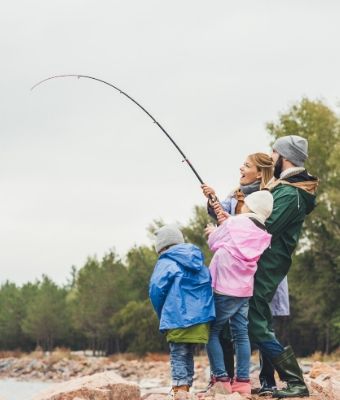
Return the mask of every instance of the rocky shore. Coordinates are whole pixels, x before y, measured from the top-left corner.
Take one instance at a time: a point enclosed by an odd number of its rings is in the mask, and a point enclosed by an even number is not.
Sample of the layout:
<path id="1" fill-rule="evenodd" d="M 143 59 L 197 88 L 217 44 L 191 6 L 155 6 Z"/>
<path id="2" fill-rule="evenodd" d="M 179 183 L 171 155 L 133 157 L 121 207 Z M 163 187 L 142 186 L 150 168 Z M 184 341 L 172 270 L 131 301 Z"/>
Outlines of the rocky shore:
<path id="1" fill-rule="evenodd" d="M 36 380 L 50 382 L 63 382 L 74 378 L 112 371 L 131 382 L 135 382 L 145 388 L 162 387 L 169 385 L 169 364 L 167 355 L 157 355 L 146 357 L 143 359 L 129 359 L 129 357 L 95 357 L 61 351 L 57 351 L 47 355 L 39 352 L 37 352 L 27 355 L 0 358 L 0 379 L 11 378 L 21 380 Z M 203 382 L 207 381 L 204 375 L 208 364 L 206 357 L 198 357 L 196 360 L 196 365 L 197 382 Z"/>
<path id="2" fill-rule="evenodd" d="M 0 358 L 0 379 L 13 378 L 19 380 L 36 380 L 54 383 L 64 382 L 48 393 L 66 390 L 65 387 L 78 388 L 80 395 L 66 396 L 64 392 L 61 398 L 47 394 L 40 395 L 36 400 L 79 399 L 113 400 L 117 398 L 157 400 L 167 399 L 170 386 L 168 357 L 164 355 L 151 355 L 142 359 L 132 359 L 112 357 L 91 357 L 64 351 L 57 351 L 47 355 L 37 352 L 27 355 Z M 320 362 L 302 361 L 302 366 L 305 374 L 305 378 L 313 395 L 313 399 L 322 400 L 340 400 L 340 361 L 328 362 L 329 363 Z M 209 373 L 207 357 L 200 356 L 195 358 L 195 380 L 193 392 L 198 392 L 206 387 Z M 237 399 L 236 395 L 232 397 L 219 393 L 215 393 L 209 398 L 222 400 Z M 252 376 L 252 387 L 259 387 L 257 379 L 258 372 L 255 367 Z M 184 398 L 197 399 L 193 394 Z M 120 390 L 120 397 L 112 396 Z M 251 399 L 257 399 L 257 395 L 253 395 Z M 126 389 L 128 394 L 124 398 Z"/>

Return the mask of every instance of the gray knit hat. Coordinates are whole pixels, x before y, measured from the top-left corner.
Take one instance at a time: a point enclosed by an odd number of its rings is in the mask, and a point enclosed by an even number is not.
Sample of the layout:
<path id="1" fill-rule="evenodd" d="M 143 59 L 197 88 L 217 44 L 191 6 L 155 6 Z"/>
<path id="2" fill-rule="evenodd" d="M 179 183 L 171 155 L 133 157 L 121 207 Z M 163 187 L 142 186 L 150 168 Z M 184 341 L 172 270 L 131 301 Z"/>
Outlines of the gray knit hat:
<path id="1" fill-rule="evenodd" d="M 155 232 L 156 239 L 155 240 L 155 248 L 158 254 L 163 248 L 168 247 L 168 246 L 177 244 L 184 243 L 184 238 L 182 233 L 178 228 L 177 226 L 173 224 L 169 224 L 162 227 Z"/>
<path id="2" fill-rule="evenodd" d="M 283 157 L 288 160 L 296 166 L 300 167 L 304 165 L 304 163 L 308 156 L 308 142 L 305 138 L 295 135 L 291 135 L 287 136 L 281 137 L 276 140 L 272 148 Z"/>

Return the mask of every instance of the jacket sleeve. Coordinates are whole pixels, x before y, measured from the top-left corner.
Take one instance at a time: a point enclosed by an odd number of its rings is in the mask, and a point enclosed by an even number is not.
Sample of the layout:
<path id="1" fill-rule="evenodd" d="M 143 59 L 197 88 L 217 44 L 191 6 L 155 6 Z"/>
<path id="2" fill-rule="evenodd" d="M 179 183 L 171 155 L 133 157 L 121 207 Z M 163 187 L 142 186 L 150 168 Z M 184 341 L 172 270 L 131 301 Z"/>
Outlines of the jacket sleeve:
<path id="1" fill-rule="evenodd" d="M 222 206 L 223 210 L 229 214 L 233 214 L 232 209 L 232 199 L 231 197 L 227 197 L 226 199 L 220 202 L 221 206 Z M 217 217 L 213 208 L 213 207 L 210 206 L 209 201 L 207 203 L 207 209 L 208 213 L 213 219 L 217 220 Z"/>
<path id="2" fill-rule="evenodd" d="M 154 309 L 157 313 L 159 320 L 161 317 L 161 313 L 168 293 L 172 285 L 174 279 L 178 270 L 177 264 L 175 262 L 167 260 L 159 260 L 156 265 L 153 273 L 150 280 L 149 289 L 149 296 Z"/>
<path id="3" fill-rule="evenodd" d="M 297 188 L 289 187 L 287 185 L 283 185 L 272 192 L 274 200 L 273 211 L 271 215 L 266 222 L 266 226 L 269 232 L 273 235 L 277 235 L 281 232 L 285 230 L 294 219 L 298 216 L 299 212 L 299 194 Z"/>

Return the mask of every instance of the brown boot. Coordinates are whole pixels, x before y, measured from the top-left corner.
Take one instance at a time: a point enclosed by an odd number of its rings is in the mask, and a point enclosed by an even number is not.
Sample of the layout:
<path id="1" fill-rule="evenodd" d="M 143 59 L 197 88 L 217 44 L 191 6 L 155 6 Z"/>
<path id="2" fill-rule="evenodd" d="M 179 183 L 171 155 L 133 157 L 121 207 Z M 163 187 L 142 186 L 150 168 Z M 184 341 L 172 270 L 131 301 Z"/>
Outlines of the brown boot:
<path id="1" fill-rule="evenodd" d="M 174 400 L 181 399 L 183 399 L 183 396 L 181 396 L 181 392 L 189 392 L 189 388 L 190 389 L 189 385 L 183 385 L 179 386 L 174 386 L 172 387 L 173 397 Z"/>
<path id="2" fill-rule="evenodd" d="M 173 386 L 172 389 L 174 393 L 177 393 L 179 391 L 189 392 L 190 387 L 188 386 L 190 385 L 183 385 L 179 386 Z"/>

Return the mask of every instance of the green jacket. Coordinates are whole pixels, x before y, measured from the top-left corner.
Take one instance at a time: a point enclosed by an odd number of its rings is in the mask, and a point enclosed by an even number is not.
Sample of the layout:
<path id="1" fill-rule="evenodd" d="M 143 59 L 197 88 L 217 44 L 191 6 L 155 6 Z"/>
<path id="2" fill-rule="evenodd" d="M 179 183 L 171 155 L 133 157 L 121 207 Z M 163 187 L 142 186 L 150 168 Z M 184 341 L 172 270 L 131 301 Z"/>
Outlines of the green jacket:
<path id="1" fill-rule="evenodd" d="M 272 214 L 266 223 L 268 231 L 272 234 L 272 240 L 271 245 L 263 254 L 258 263 L 258 268 L 255 276 L 254 291 L 254 296 L 250 299 L 249 322 L 249 334 L 252 341 L 257 342 L 271 340 L 275 337 L 271 327 L 272 318 L 269 304 L 273 297 L 279 284 L 287 274 L 292 261 L 292 254 L 297 245 L 303 223 L 305 218 L 315 207 L 315 194 L 311 194 L 316 188 L 318 181 L 314 178 L 309 181 L 305 182 L 301 181 L 292 183 L 283 181 L 277 185 L 271 190 L 274 200 L 274 206 Z M 306 183 L 306 188 L 304 188 L 304 183 Z"/>

